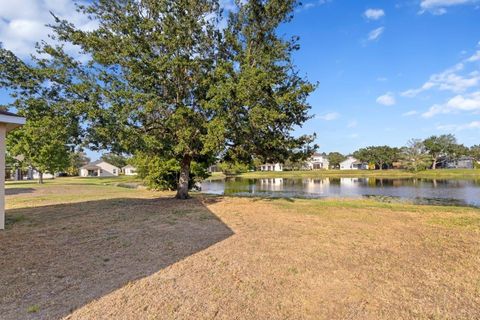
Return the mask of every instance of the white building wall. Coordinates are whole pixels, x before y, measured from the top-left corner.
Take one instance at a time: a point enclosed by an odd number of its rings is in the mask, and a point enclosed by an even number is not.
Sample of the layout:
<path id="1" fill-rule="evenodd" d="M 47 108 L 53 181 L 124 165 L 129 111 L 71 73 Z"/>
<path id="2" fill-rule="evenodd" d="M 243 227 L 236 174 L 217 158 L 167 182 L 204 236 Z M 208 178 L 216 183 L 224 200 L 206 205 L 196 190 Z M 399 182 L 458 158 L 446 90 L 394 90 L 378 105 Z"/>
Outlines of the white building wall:
<path id="1" fill-rule="evenodd" d="M 54 175 L 50 173 L 44 173 L 43 175 L 43 179 L 53 179 L 54 177 Z M 39 175 L 38 171 L 34 170 L 32 176 L 34 180 L 39 179 Z"/>
<path id="2" fill-rule="evenodd" d="M 94 165 L 98 167 L 99 167 L 98 171 L 98 177 L 107 177 L 118 176 L 120 173 L 120 168 L 117 167 L 110 164 L 106 162 L 101 162 L 96 164 Z M 84 168 L 80 168 L 80 176 L 84 177 L 88 177 L 88 169 Z"/>
<path id="3" fill-rule="evenodd" d="M 260 168 L 261 171 L 283 171 L 283 165 L 279 163 L 272 164 L 268 163 L 261 165 Z"/>
<path id="4" fill-rule="evenodd" d="M 137 175 L 136 168 L 130 167 L 128 167 L 124 169 L 124 174 L 128 176 L 132 176 Z"/>
<path id="5" fill-rule="evenodd" d="M 352 157 L 350 157 L 340 163 L 340 170 L 358 170 L 358 167 L 354 166 L 353 167 L 353 163 L 357 162 L 358 160 Z"/>

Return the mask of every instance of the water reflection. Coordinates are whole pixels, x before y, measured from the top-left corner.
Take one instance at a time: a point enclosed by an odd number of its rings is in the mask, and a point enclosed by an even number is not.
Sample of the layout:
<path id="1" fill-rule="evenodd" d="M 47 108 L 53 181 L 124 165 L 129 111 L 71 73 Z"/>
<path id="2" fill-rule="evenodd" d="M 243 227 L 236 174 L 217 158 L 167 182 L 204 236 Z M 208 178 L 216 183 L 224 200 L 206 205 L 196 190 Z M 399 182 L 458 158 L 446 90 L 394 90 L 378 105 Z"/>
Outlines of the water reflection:
<path id="1" fill-rule="evenodd" d="M 417 179 L 401 179 L 365 178 L 318 178 L 298 179 L 276 178 L 255 179 L 229 178 L 221 180 L 204 181 L 201 186 L 203 193 L 247 196 L 251 195 L 275 197 L 305 197 L 309 198 L 328 197 L 371 197 L 407 200 L 417 203 L 430 203 L 452 205 L 471 205 L 480 206 L 480 180 Z"/>

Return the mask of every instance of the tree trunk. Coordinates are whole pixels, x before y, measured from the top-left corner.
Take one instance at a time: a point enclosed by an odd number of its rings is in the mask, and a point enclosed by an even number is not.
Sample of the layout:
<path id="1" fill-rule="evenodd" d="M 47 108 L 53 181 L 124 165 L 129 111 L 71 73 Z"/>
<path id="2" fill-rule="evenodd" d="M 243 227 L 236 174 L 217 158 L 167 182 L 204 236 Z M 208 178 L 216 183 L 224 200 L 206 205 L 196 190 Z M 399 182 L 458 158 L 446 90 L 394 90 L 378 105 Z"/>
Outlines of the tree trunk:
<path id="1" fill-rule="evenodd" d="M 43 184 L 44 183 L 43 178 L 43 172 L 39 172 L 39 177 L 38 182 L 39 184 Z"/>
<path id="2" fill-rule="evenodd" d="M 432 170 L 435 170 L 437 165 L 437 159 L 435 158 L 433 159 Z"/>
<path id="3" fill-rule="evenodd" d="M 177 189 L 176 199 L 188 199 L 189 197 L 188 190 L 189 192 L 189 178 L 191 161 L 191 157 L 187 155 L 185 155 L 182 160 L 179 179 Z"/>

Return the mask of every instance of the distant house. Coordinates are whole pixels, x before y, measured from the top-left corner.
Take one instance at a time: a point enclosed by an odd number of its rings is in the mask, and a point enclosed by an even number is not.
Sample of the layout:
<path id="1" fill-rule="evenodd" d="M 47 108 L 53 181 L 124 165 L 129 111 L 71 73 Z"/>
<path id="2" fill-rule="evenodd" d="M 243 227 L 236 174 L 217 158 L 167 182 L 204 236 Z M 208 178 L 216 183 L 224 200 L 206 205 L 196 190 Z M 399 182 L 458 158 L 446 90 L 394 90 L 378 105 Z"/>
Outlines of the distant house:
<path id="1" fill-rule="evenodd" d="M 368 164 L 360 162 L 360 161 L 355 158 L 351 156 L 350 155 L 347 159 L 340 163 L 340 170 L 364 170 L 368 169 Z"/>
<path id="2" fill-rule="evenodd" d="M 38 171 L 34 169 L 29 169 L 28 173 L 27 174 L 27 179 L 33 179 L 38 180 L 40 175 Z M 55 175 L 50 173 L 43 173 L 43 179 L 54 179 Z"/>
<path id="3" fill-rule="evenodd" d="M 122 170 L 123 174 L 127 176 L 132 176 L 137 175 L 136 169 L 137 168 L 131 165 L 127 165 L 122 168 Z"/>
<path id="4" fill-rule="evenodd" d="M 306 165 L 307 169 L 312 170 L 321 170 L 323 169 L 328 170 L 329 168 L 329 162 L 326 155 L 318 153 L 314 153 L 311 158 L 307 160 Z"/>
<path id="5" fill-rule="evenodd" d="M 118 176 L 120 172 L 120 168 L 119 168 L 101 160 L 99 160 L 88 164 L 80 168 L 80 177 L 101 177 Z"/>
<path id="6" fill-rule="evenodd" d="M 452 169 L 473 169 L 475 165 L 475 160 L 471 157 L 464 156 L 466 157 L 461 157 L 457 159 L 453 160 L 447 160 L 445 163 L 445 168 Z"/>
<path id="7" fill-rule="evenodd" d="M 283 164 L 279 163 L 271 164 L 273 163 L 265 163 L 260 166 L 260 170 L 263 171 L 283 171 Z"/>

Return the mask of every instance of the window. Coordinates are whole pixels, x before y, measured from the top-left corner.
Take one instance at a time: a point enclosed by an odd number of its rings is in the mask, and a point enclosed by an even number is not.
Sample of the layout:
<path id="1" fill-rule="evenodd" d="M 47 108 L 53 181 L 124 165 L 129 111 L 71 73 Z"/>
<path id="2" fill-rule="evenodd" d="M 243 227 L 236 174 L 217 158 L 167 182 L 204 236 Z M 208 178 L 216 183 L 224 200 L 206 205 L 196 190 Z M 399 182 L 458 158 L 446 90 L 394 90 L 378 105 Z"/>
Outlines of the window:
<path id="1" fill-rule="evenodd" d="M 113 169 L 113 174 L 116 174 L 117 172 L 117 170 L 115 169 Z"/>

